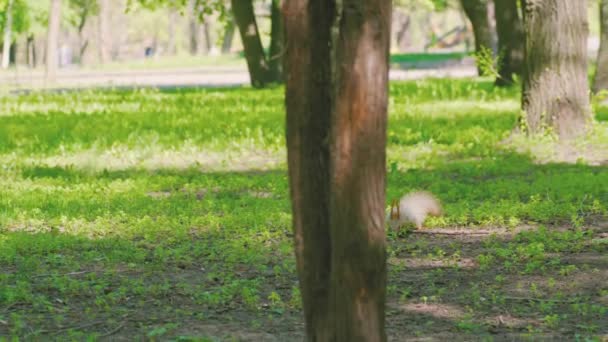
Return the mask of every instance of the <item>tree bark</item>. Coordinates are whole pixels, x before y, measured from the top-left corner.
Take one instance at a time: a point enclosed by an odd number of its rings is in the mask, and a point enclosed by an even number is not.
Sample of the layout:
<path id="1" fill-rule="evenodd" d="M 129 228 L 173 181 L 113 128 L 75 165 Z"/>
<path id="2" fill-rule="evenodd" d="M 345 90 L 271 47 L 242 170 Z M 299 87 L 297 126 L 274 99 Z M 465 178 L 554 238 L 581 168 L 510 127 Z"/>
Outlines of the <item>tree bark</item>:
<path id="1" fill-rule="evenodd" d="M 7 69 L 9 65 L 10 61 L 10 49 L 12 38 L 12 26 L 13 16 L 12 14 L 13 0 L 8 0 L 7 6 L 5 10 L 6 15 L 5 16 L 5 22 L 3 42 L 2 65 L 2 69 Z"/>
<path id="2" fill-rule="evenodd" d="M 608 90 L 608 0 L 601 0 L 599 5 L 600 7 L 600 45 L 597 58 L 597 67 L 593 84 L 593 92 L 597 93 L 602 90 Z"/>
<path id="3" fill-rule="evenodd" d="M 99 56 L 100 63 L 103 64 L 110 62 L 111 58 L 109 51 L 110 41 L 110 36 L 108 33 L 109 28 L 108 24 L 110 7 L 109 9 L 109 0 L 98 0 L 99 10 L 98 32 Z"/>
<path id="4" fill-rule="evenodd" d="M 255 17 L 252 0 L 232 0 L 231 5 L 235 20 L 239 30 L 244 49 L 244 52 L 248 67 L 252 86 L 258 88 L 266 86 L 271 81 L 268 62 L 265 55 L 261 41 L 259 32 Z"/>
<path id="5" fill-rule="evenodd" d="M 388 65 L 391 13 L 391 0 L 293 0 L 286 1 L 283 9 L 286 37 L 286 98 L 288 165 L 293 214 L 295 251 L 304 309 L 307 339 L 311 341 L 385 341 L 384 319 L 386 274 L 386 263 L 384 222 Z"/>
<path id="6" fill-rule="evenodd" d="M 492 50 L 493 40 L 493 36 L 488 18 L 488 4 L 487 0 L 460 0 L 465 13 L 472 25 L 475 41 L 475 53 L 479 56 L 483 49 L 486 48 Z M 482 75 L 484 71 L 480 67 L 478 62 L 478 74 Z"/>
<path id="7" fill-rule="evenodd" d="M 271 5 L 271 38 L 269 50 L 269 58 L 268 56 L 270 77 L 272 82 L 282 82 L 283 78 L 283 57 L 284 51 L 283 24 L 280 11 L 281 5 L 281 0 L 272 0 Z"/>
<path id="8" fill-rule="evenodd" d="M 61 0 L 51 0 L 50 5 L 47 37 L 46 60 L 46 82 L 54 82 L 56 79 L 56 75 L 58 64 L 58 45 L 61 15 Z"/>
<path id="9" fill-rule="evenodd" d="M 526 44 L 522 94 L 522 107 L 526 114 L 526 127 L 530 134 L 540 133 L 550 127 L 562 140 L 578 136 L 584 133 L 588 124 L 592 118 L 589 106 L 589 89 L 587 77 L 587 43 L 588 29 L 586 0 L 526 0 L 524 27 Z"/>
<path id="10" fill-rule="evenodd" d="M 498 36 L 498 43 L 499 63 L 499 76 L 494 83 L 498 86 L 507 86 L 513 84 L 513 74 L 520 75 L 523 62 L 523 45 L 524 38 L 522 21 L 518 13 L 517 4 L 517 0 L 494 0 L 496 17 L 496 28 Z"/>

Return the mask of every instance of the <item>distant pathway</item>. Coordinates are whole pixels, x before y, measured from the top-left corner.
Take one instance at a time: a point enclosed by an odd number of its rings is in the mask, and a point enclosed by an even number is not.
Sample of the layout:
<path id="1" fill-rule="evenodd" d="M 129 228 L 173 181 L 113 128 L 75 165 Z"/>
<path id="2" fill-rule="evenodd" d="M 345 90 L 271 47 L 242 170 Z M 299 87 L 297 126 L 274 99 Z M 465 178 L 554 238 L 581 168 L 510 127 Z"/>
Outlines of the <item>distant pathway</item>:
<path id="1" fill-rule="evenodd" d="M 249 85 L 249 76 L 246 69 L 235 67 L 205 67 L 198 68 L 110 71 L 95 71 L 74 69 L 70 70 L 61 70 L 58 75 L 57 82 L 48 88 L 78 88 L 101 87 L 116 87 L 153 86 L 163 88 L 198 87 L 219 87 Z M 453 67 L 434 69 L 402 70 L 392 69 L 389 75 L 391 80 L 404 80 L 419 79 L 429 77 L 449 77 L 458 78 L 476 76 L 476 68 L 472 65 L 458 65 Z M 18 70 L 0 74 L 0 85 L 7 86 L 12 90 L 23 91 L 45 87 L 43 71 Z"/>

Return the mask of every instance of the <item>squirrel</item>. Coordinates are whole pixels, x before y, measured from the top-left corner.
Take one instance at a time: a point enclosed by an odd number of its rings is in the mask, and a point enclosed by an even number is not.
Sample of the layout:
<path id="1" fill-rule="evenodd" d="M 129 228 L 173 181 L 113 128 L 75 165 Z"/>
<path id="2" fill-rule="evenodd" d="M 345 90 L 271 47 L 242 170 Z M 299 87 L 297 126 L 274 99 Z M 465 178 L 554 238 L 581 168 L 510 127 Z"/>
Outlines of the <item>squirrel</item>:
<path id="1" fill-rule="evenodd" d="M 428 215 L 434 216 L 438 216 L 442 215 L 442 208 L 438 199 L 429 192 L 421 191 L 408 193 L 398 201 L 393 199 L 391 206 L 390 211 L 387 215 L 387 220 L 392 230 L 398 230 L 408 222 L 413 223 L 417 229 L 422 229 L 422 225 Z"/>

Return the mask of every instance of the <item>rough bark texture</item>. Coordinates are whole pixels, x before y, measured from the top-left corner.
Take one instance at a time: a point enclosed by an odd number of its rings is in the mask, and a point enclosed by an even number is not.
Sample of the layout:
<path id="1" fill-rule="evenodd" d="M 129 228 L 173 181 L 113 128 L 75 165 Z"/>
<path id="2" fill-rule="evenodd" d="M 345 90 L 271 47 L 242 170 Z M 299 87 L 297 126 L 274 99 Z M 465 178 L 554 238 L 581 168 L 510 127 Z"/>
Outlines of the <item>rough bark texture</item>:
<path id="1" fill-rule="evenodd" d="M 391 4 L 389 0 L 345 0 L 340 2 L 324 0 L 291 0 L 285 2 L 284 15 L 286 38 L 286 98 L 288 163 L 293 215 L 295 250 L 303 302 L 308 341 L 386 341 L 384 322 L 386 267 L 384 220 L 386 127 Z"/>
<path id="2" fill-rule="evenodd" d="M 386 341 L 384 329 L 385 287 L 386 283 L 386 238 L 384 225 L 386 157 L 385 158 L 388 91 L 388 63 L 391 23 L 391 0 L 343 0 L 344 6 L 339 26 L 340 31 L 336 46 L 336 95 L 332 120 L 330 159 L 331 173 L 330 193 L 331 199 L 332 282 L 331 287 L 332 308 L 331 317 L 335 322 L 336 336 L 343 341 Z"/>
<path id="3" fill-rule="evenodd" d="M 257 87 L 263 87 L 270 82 L 269 66 L 263 49 L 257 24 L 255 17 L 252 0 L 232 0 L 231 5 L 235 20 L 239 29 L 250 76 L 252 86 Z"/>
<path id="4" fill-rule="evenodd" d="M 526 125 L 529 133 L 536 134 L 550 127 L 563 139 L 575 137 L 585 132 L 586 127 L 591 118 L 589 104 L 589 90 L 587 78 L 587 69 L 586 46 L 588 31 L 586 0 L 526 0 L 525 12 L 525 30 L 526 42 L 524 71 L 522 93 L 522 106 L 526 114 Z"/>
<path id="5" fill-rule="evenodd" d="M 47 37 L 46 60 L 46 82 L 54 82 L 56 78 L 56 73 L 58 65 L 58 45 L 61 15 L 61 0 L 51 0 L 50 5 Z"/>
<path id="6" fill-rule="evenodd" d="M 288 155 L 288 168 L 292 207 L 295 251 L 304 311 L 307 337 L 309 341 L 322 341 L 328 338 L 325 334 L 328 329 L 329 312 L 330 273 L 331 255 L 329 197 L 329 136 L 332 105 L 331 52 L 330 47 L 331 27 L 335 13 L 332 0 L 325 4 L 317 0 L 289 0 L 284 3 L 284 17 L 286 41 L 286 136 Z"/>
<path id="7" fill-rule="evenodd" d="M 5 10 L 6 15 L 5 18 L 5 22 L 3 42 L 2 63 L 2 68 L 7 69 L 9 65 L 10 59 L 10 49 L 12 38 L 12 14 L 13 0 L 8 0 L 7 6 Z"/>
<path id="8" fill-rule="evenodd" d="M 283 57 L 284 53 L 283 24 L 280 10 L 281 6 L 281 0 L 272 0 L 271 7 L 271 38 L 269 50 L 269 58 L 268 56 L 270 77 L 273 82 L 281 82 L 283 78 Z"/>
<path id="9" fill-rule="evenodd" d="M 479 55 L 484 48 L 492 50 L 493 40 L 493 36 L 488 18 L 488 4 L 487 0 L 461 0 L 462 7 L 472 25 L 475 41 L 475 52 Z M 483 72 L 478 65 L 478 74 L 482 76 Z"/>
<path id="10" fill-rule="evenodd" d="M 602 90 L 608 90 L 608 0 L 600 0 L 600 45 L 597 58 L 597 67 L 595 77 L 594 76 L 593 88 L 594 94 Z"/>
<path id="11" fill-rule="evenodd" d="M 517 9 L 517 0 L 494 0 L 496 17 L 496 28 L 498 36 L 498 51 L 500 56 L 499 75 L 494 83 L 499 86 L 506 86 L 513 84 L 513 75 L 521 75 L 521 71 L 523 62 L 523 52 L 524 42 L 523 25 Z"/>

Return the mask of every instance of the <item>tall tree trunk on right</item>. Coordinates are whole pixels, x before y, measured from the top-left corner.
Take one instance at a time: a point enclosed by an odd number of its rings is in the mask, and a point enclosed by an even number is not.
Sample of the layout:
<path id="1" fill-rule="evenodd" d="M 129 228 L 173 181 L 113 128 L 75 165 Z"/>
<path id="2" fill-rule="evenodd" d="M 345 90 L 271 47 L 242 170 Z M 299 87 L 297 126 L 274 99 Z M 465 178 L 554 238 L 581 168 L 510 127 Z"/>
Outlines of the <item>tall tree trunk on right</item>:
<path id="1" fill-rule="evenodd" d="M 308 341 L 385 341 L 385 312 L 386 262 L 384 220 L 386 159 L 385 153 L 388 91 L 388 66 L 391 13 L 391 0 L 288 0 L 283 7 L 286 41 L 286 93 L 288 169 L 293 215 L 294 242 Z"/>
<path id="2" fill-rule="evenodd" d="M 104 64 L 110 62 L 111 57 L 109 52 L 110 46 L 109 31 L 108 33 L 109 28 L 108 24 L 110 13 L 109 0 L 98 0 L 99 10 L 98 45 L 99 51 L 99 55 L 100 63 Z"/>
<path id="3" fill-rule="evenodd" d="M 498 66 L 499 72 L 499 76 L 494 83 L 499 86 L 505 86 L 513 84 L 513 74 L 520 75 L 523 61 L 523 52 L 524 42 L 523 25 L 519 16 L 517 6 L 517 0 L 494 0 L 496 17 L 496 25 L 498 37 L 498 49 L 500 66 Z"/>
<path id="4" fill-rule="evenodd" d="M 550 127 L 562 139 L 572 138 L 585 133 L 588 124 L 592 118 L 589 105 L 589 89 L 587 77 L 587 44 L 588 29 L 586 0 L 525 0 L 524 19 L 526 46 L 522 93 L 522 107 L 526 114 L 526 126 L 530 134 L 537 134 Z"/>
<path id="5" fill-rule="evenodd" d="M 265 55 L 261 41 L 259 32 L 254 12 L 252 0 L 232 0 L 231 5 L 235 20 L 239 28 L 242 44 L 243 42 L 244 52 L 247 63 L 252 85 L 254 87 L 263 87 L 271 82 L 268 62 Z"/>
<path id="6" fill-rule="evenodd" d="M 593 85 L 593 92 L 596 93 L 602 90 L 608 90 L 608 0 L 601 0 L 599 5 L 600 7 L 600 45 L 597 58 L 597 67 Z"/>
<path id="7" fill-rule="evenodd" d="M 488 4 L 487 0 L 461 0 L 462 7 L 472 25 L 475 39 L 475 50 L 478 57 L 481 53 L 486 48 L 492 51 L 493 40 L 493 36 L 488 18 Z M 478 65 L 478 74 L 482 76 L 483 70 Z"/>
<path id="8" fill-rule="evenodd" d="M 280 82 L 283 78 L 283 56 L 284 52 L 283 49 L 284 44 L 283 33 L 283 24 L 280 11 L 281 5 L 281 0 L 272 0 L 271 7 L 271 37 L 268 60 L 269 62 L 269 67 L 270 77 L 273 82 Z"/>
<path id="9" fill-rule="evenodd" d="M 10 59 L 10 49 L 12 38 L 12 23 L 13 15 L 12 10 L 13 4 L 13 0 L 8 0 L 7 6 L 5 10 L 6 15 L 5 16 L 5 22 L 3 42 L 2 63 L 2 68 L 7 69 L 9 65 Z"/>
<path id="10" fill-rule="evenodd" d="M 61 0 L 51 0 L 50 4 L 47 39 L 46 58 L 46 82 L 54 82 L 56 79 L 56 75 L 58 64 L 58 45 L 61 16 Z"/>

